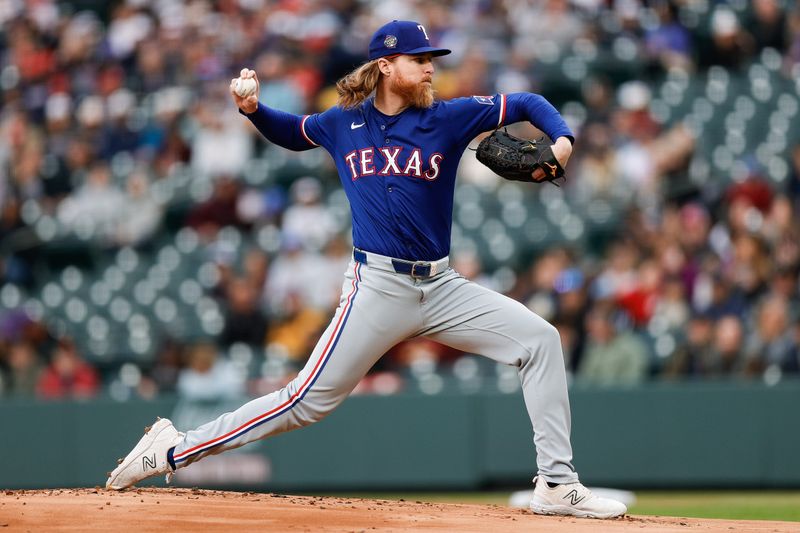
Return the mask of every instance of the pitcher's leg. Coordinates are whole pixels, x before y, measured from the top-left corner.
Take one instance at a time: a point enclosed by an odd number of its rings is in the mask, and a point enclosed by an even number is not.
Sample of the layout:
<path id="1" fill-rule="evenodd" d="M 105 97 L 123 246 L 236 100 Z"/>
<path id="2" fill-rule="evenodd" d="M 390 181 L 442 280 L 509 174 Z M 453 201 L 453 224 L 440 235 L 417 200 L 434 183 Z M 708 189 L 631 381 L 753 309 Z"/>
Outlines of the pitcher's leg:
<path id="1" fill-rule="evenodd" d="M 306 365 L 294 380 L 282 389 L 251 401 L 235 411 L 226 414 L 192 431 L 188 431 L 184 440 L 174 449 L 173 458 L 176 467 L 183 467 L 205 456 L 216 454 L 269 436 L 309 425 L 322 419 L 343 401 L 378 358 L 407 335 L 416 325 L 406 324 L 402 316 L 413 316 L 398 307 L 392 312 L 392 305 L 381 304 L 379 293 L 369 288 L 367 283 L 362 283 L 361 269 L 352 263 L 341 301 L 332 321 L 320 339 Z M 378 331 L 370 326 L 382 313 L 381 308 L 391 313 L 392 332 Z M 403 303 L 396 300 L 395 306 Z"/>
<path id="2" fill-rule="evenodd" d="M 578 477 L 572 465 L 572 450 L 570 440 L 571 419 L 565 368 L 560 338 L 556 328 L 518 302 L 453 274 L 450 278 L 442 281 L 440 288 L 425 294 L 432 299 L 423 305 L 425 322 L 434 326 L 424 335 L 434 340 L 467 352 L 479 354 L 518 368 L 525 402 L 533 426 L 539 475 L 552 482 L 567 483 L 577 481 Z"/>

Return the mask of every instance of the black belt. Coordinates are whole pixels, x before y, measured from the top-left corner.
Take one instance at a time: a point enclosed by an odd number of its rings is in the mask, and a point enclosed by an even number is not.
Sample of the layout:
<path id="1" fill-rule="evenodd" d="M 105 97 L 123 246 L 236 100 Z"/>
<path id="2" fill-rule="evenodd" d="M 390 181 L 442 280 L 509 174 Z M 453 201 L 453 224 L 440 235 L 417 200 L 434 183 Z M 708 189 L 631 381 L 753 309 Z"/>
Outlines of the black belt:
<path id="1" fill-rule="evenodd" d="M 409 275 L 414 278 L 419 279 L 426 279 L 437 275 L 446 270 L 449 265 L 449 261 L 447 257 L 437 261 L 411 261 L 393 258 L 372 253 L 354 248 L 353 257 L 355 261 L 366 265 L 370 265 L 380 269 L 389 270 L 389 266 L 396 273 Z M 369 260 L 369 255 L 374 259 L 371 263 Z"/>

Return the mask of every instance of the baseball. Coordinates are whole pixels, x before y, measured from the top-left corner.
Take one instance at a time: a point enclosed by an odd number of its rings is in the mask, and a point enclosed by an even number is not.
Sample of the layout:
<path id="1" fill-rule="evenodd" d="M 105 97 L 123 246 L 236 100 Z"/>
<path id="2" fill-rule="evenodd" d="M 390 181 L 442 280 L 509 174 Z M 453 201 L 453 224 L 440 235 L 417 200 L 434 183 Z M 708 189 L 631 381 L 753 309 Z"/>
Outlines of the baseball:
<path id="1" fill-rule="evenodd" d="M 240 78 L 242 77 L 236 79 L 234 89 L 237 95 L 243 98 L 248 97 L 255 93 L 257 86 L 256 82 L 254 78 Z"/>

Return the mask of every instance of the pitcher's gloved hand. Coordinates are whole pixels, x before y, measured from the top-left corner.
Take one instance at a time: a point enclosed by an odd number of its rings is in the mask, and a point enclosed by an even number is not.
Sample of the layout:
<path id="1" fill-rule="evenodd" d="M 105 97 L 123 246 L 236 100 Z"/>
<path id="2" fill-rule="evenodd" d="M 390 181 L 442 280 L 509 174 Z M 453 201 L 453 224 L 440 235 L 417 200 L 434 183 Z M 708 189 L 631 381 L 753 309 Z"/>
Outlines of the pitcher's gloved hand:
<path id="1" fill-rule="evenodd" d="M 512 135 L 505 131 L 497 130 L 482 140 L 477 147 L 476 154 L 477 159 L 497 174 L 506 179 L 510 180 L 530 182 L 551 182 L 564 176 L 564 169 L 555 157 L 551 148 L 552 144 L 543 137 L 537 141 L 519 138 Z"/>

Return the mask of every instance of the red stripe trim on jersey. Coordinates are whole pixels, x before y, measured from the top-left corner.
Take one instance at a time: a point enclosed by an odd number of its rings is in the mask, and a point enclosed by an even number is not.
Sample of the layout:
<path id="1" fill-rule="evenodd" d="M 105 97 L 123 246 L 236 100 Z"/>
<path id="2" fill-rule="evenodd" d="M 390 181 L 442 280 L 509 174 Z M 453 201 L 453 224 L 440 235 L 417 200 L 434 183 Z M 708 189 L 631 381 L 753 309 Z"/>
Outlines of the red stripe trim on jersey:
<path id="1" fill-rule="evenodd" d="M 307 134 L 305 128 L 305 124 L 310 115 L 305 115 L 302 120 L 301 123 L 301 132 L 304 138 L 311 144 L 315 146 L 320 146 L 312 140 L 310 138 Z"/>
<path id="2" fill-rule="evenodd" d="M 175 462 L 182 462 L 187 456 L 201 451 L 225 440 L 230 440 L 229 437 L 238 433 L 244 433 L 263 419 L 272 415 L 277 416 L 281 410 L 289 411 L 294 405 L 296 399 L 303 396 L 307 387 L 314 382 L 319 371 L 330 354 L 332 345 L 337 338 L 343 326 L 343 322 L 348 315 L 351 304 L 358 288 L 357 283 L 360 279 L 360 263 L 356 263 L 354 270 L 355 279 L 353 280 L 352 289 L 343 308 L 338 321 L 320 357 L 316 363 L 312 371 L 298 390 L 285 402 L 279 406 L 250 420 L 231 431 L 210 441 L 197 445 L 178 454 L 175 454 L 173 458 Z"/>
<path id="3" fill-rule="evenodd" d="M 498 127 L 502 126 L 505 120 L 506 110 L 506 94 L 500 94 L 500 109 L 499 116 Z"/>

